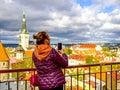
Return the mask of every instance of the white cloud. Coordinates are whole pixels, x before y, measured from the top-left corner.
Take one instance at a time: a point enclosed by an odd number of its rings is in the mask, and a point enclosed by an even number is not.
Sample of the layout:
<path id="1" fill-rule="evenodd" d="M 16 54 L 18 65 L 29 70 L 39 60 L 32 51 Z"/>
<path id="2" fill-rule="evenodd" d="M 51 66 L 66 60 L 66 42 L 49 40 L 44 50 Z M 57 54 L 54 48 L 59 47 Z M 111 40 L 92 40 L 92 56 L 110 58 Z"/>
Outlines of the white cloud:
<path id="1" fill-rule="evenodd" d="M 75 2 L 75 0 L 53 0 L 52 2 L 48 0 L 30 0 L 26 1 L 22 0 L 4 0 L 4 2 L 4 4 L 1 0 L 0 3 L 3 3 L 0 7 L 0 37 L 3 41 L 7 41 L 4 39 L 8 39 L 12 42 L 12 38 L 16 37 L 16 41 L 17 43 L 17 35 L 19 34 L 19 30 L 21 27 L 22 15 L 22 11 L 24 10 L 26 14 L 27 26 L 27 30 L 28 30 L 30 35 L 31 35 L 38 32 L 42 30 L 45 30 L 49 32 L 52 38 L 53 43 L 54 42 L 59 41 L 61 40 L 65 42 L 75 41 L 90 42 L 114 42 L 119 41 L 115 39 L 119 37 L 118 33 L 120 32 L 120 6 L 119 8 L 120 1 L 118 0 L 93 0 L 92 3 L 94 3 L 90 6 L 85 7 L 81 7 L 80 4 Z M 115 9 L 108 13 L 109 12 L 103 12 L 100 10 L 110 6 L 113 5 Z M 31 41 L 32 40 L 32 36 L 30 36 Z M 7 33 L 9 32 L 9 36 Z"/>
<path id="2" fill-rule="evenodd" d="M 120 25 L 118 25 L 110 23 L 106 23 L 100 28 L 103 30 L 113 30 L 120 29 Z"/>
<path id="3" fill-rule="evenodd" d="M 13 3 L 13 0 L 4 0 L 6 4 L 7 3 L 11 3 L 9 4 Z"/>
<path id="4" fill-rule="evenodd" d="M 98 13 L 97 16 L 98 20 L 103 21 L 105 21 L 107 19 L 108 15 L 107 13 Z"/>

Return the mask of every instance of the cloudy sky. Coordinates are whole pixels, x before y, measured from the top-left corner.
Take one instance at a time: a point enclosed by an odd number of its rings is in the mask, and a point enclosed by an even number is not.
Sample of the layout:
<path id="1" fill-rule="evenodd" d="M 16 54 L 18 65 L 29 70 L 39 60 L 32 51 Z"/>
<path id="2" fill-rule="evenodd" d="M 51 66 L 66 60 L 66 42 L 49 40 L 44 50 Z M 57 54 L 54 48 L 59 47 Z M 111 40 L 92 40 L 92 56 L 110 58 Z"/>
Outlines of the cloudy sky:
<path id="1" fill-rule="evenodd" d="M 0 40 L 4 43 L 18 43 L 18 37 L 21 29 L 22 19 L 22 14 L 24 10 L 24 13 L 25 11 L 27 23 L 26 21 L 27 29 L 28 31 L 30 36 L 30 40 L 33 40 L 32 35 L 44 30 L 48 32 L 51 38 L 51 43 L 55 43 L 59 42 L 68 43 L 74 42 L 75 43 L 79 42 L 80 43 L 119 43 L 120 41 L 120 0 L 0 0 Z"/>

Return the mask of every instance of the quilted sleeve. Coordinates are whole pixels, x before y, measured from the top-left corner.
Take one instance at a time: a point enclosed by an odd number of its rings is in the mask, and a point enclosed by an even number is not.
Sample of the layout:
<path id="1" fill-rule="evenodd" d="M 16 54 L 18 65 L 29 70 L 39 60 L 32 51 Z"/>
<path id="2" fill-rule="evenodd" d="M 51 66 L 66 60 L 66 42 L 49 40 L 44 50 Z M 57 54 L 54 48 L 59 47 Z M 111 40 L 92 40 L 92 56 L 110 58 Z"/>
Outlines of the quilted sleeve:
<path id="1" fill-rule="evenodd" d="M 53 54 L 54 56 L 54 60 L 62 67 L 67 67 L 68 65 L 68 58 L 66 54 L 65 53 L 63 54 L 61 55 L 63 56 L 59 55 L 59 53 L 54 49 L 52 50 L 54 50 Z"/>

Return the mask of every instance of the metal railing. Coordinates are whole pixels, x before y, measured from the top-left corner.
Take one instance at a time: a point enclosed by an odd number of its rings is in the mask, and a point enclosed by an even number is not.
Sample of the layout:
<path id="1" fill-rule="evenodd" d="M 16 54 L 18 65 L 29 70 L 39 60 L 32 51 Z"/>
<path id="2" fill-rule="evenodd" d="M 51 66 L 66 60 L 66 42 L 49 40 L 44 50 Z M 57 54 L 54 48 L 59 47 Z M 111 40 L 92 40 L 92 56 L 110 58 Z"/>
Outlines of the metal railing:
<path id="1" fill-rule="evenodd" d="M 63 68 L 63 72 L 65 76 L 66 80 L 66 84 L 64 86 L 64 90 L 119 90 L 120 88 L 120 62 L 116 62 L 112 63 L 105 63 L 84 65 L 70 66 Z M 36 73 L 36 69 L 34 68 L 31 68 L 27 69 L 16 69 L 4 70 L 0 70 L 0 90 L 30 90 L 30 83 L 29 78 L 32 74 Z M 39 88 L 35 87 L 36 90 L 39 90 L 37 89 Z"/>

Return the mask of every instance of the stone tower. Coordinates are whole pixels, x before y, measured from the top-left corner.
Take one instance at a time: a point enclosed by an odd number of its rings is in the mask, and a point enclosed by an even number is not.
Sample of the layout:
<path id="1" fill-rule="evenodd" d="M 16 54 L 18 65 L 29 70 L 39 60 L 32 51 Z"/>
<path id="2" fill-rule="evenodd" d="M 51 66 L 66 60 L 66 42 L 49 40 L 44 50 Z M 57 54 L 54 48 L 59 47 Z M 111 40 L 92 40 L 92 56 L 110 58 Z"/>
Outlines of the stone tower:
<path id="1" fill-rule="evenodd" d="M 26 28 L 26 22 L 25 13 L 23 12 L 22 22 L 22 26 L 19 37 L 19 45 L 21 45 L 24 50 L 27 50 L 29 47 L 29 34 Z"/>

